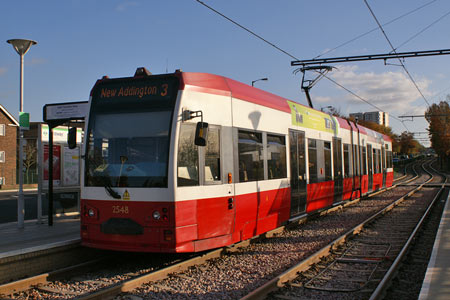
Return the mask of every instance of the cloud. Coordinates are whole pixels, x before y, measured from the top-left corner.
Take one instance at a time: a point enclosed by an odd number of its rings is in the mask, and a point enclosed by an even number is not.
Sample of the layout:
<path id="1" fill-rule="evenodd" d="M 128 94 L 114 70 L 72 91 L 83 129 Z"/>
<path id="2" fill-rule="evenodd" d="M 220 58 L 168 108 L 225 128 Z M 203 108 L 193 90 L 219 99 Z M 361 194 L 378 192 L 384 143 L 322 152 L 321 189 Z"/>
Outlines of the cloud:
<path id="1" fill-rule="evenodd" d="M 116 7 L 116 11 L 121 12 L 122 12 L 128 9 L 129 8 L 139 6 L 139 3 L 134 1 L 128 1 L 120 4 Z"/>
<path id="2" fill-rule="evenodd" d="M 323 103 L 327 103 L 332 102 L 332 98 L 331 97 L 317 96 L 315 95 L 313 98 L 314 102 Z"/>
<path id="3" fill-rule="evenodd" d="M 381 73 L 369 72 L 358 72 L 358 66 L 345 66 L 333 71 L 330 76 L 337 82 L 377 107 L 394 115 L 401 115 L 408 113 L 416 112 L 421 109 L 423 111 L 426 104 L 421 96 L 407 75 L 401 72 L 385 72 Z M 347 105 L 350 107 L 349 112 L 360 111 L 372 111 L 377 109 L 351 95 L 346 97 Z M 420 89 L 425 96 L 432 95 L 428 90 L 431 81 L 424 78 L 414 78 Z"/>
<path id="4" fill-rule="evenodd" d="M 446 79 L 447 77 L 447 75 L 442 73 L 436 73 L 435 76 L 436 74 L 436 78 L 441 79 Z"/>
<path id="5" fill-rule="evenodd" d="M 7 71 L 7 68 L 1 67 L 0 68 L 0 76 L 4 75 Z"/>
<path id="6" fill-rule="evenodd" d="M 399 113 L 399 116 L 406 115 L 425 115 L 426 109 L 425 107 L 421 106 L 410 106 L 406 111 L 405 109 L 405 113 Z"/>

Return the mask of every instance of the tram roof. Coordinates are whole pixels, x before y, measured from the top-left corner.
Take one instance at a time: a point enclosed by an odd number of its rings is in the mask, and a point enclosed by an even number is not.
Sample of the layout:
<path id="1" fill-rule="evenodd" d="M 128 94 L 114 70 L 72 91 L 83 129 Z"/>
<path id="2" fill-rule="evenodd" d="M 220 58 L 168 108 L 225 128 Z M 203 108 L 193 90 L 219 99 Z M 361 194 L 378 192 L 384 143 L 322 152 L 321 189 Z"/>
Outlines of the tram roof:
<path id="1" fill-rule="evenodd" d="M 278 110 L 290 113 L 292 111 L 287 103 L 288 99 L 276 95 L 223 76 L 205 73 L 180 72 L 181 76 L 180 89 L 183 90 L 187 89 L 207 93 L 228 96 Z"/>
<path id="2" fill-rule="evenodd" d="M 181 81 L 180 84 L 180 90 L 190 90 L 219 95 L 228 96 L 285 112 L 290 113 L 292 112 L 288 104 L 289 99 L 285 98 L 279 96 L 251 86 L 223 76 L 207 73 L 185 72 L 179 72 Z M 360 133 L 374 135 L 374 134 L 381 135 L 385 141 L 392 141 L 389 137 L 383 134 L 371 130 L 361 125 L 350 122 L 351 125 L 343 118 L 336 117 L 340 128 L 350 130 L 351 127 L 356 132 L 359 128 Z M 306 106 L 302 104 L 298 103 L 298 105 Z"/>

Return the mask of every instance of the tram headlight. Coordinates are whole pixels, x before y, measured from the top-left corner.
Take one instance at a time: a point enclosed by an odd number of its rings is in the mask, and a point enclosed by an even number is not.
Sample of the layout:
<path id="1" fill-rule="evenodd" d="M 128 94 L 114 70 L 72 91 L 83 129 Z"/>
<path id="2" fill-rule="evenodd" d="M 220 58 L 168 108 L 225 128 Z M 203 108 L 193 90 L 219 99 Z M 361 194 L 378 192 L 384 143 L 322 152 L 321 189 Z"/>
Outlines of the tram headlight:
<path id="1" fill-rule="evenodd" d="M 92 208 L 88 210 L 88 216 L 90 217 L 94 217 L 95 216 L 95 212 Z"/>
<path id="2" fill-rule="evenodd" d="M 161 215 L 159 211 L 154 211 L 153 213 L 153 217 L 155 220 L 159 220 L 161 217 Z"/>

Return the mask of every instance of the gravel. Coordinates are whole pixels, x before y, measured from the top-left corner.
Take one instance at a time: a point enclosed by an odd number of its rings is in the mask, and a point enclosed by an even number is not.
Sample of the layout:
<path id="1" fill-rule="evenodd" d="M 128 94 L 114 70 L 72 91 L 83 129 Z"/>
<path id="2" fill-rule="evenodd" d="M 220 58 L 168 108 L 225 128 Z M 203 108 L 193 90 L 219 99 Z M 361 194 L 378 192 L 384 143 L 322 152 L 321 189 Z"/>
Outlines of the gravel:
<path id="1" fill-rule="evenodd" d="M 166 279 L 146 284 L 128 293 L 123 293 L 114 298 L 118 300 L 169 299 L 238 299 L 246 295 L 300 261 L 305 259 L 382 208 L 391 203 L 393 198 L 411 191 L 414 187 L 403 186 L 367 199 L 345 208 L 314 219 L 293 229 L 287 230 L 272 237 L 253 243 L 249 246 L 227 254 L 222 257 L 210 260 L 204 264 L 192 267 L 184 272 L 173 274 Z M 101 287 L 105 287 L 156 269 L 163 264 L 160 260 L 138 259 L 131 264 L 126 262 L 131 259 L 131 255 L 125 257 L 115 266 L 99 267 L 98 271 L 72 278 L 69 280 L 53 282 L 46 287 L 62 291 L 61 293 L 52 293 L 39 289 L 35 289 L 30 292 L 14 294 L 15 299 L 69 299 L 77 297 L 63 292 L 68 291 L 81 294 L 94 291 Z M 425 175 L 416 181 L 424 181 L 427 176 Z M 146 257 L 141 254 L 140 258 Z M 153 253 L 146 256 L 151 257 Z"/>

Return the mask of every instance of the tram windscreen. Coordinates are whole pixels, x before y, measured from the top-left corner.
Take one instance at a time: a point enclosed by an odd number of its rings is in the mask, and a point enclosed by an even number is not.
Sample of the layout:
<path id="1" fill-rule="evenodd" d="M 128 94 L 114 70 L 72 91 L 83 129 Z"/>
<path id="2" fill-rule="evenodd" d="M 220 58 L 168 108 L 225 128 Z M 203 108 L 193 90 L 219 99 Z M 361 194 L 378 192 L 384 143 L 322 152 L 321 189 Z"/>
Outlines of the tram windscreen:
<path id="1" fill-rule="evenodd" d="M 176 82 L 171 77 L 170 80 L 144 80 L 140 82 L 132 81 L 107 84 L 98 86 L 94 89 L 89 120 L 85 161 L 85 186 L 124 187 L 167 187 L 170 136 L 172 117 L 176 94 Z M 150 93 L 129 92 L 124 96 L 123 88 L 130 90 L 139 91 L 139 89 L 154 90 Z M 113 92 L 114 96 L 106 97 Z"/>

